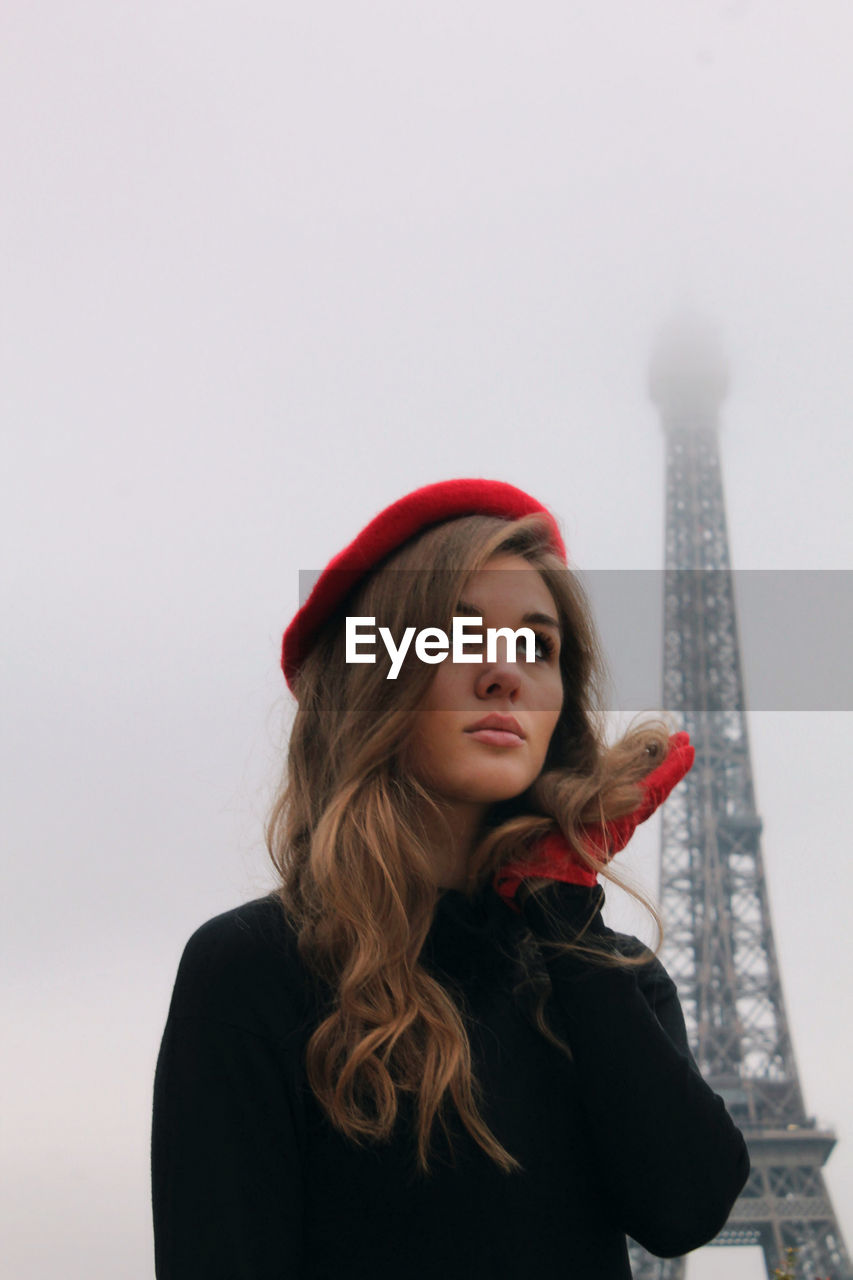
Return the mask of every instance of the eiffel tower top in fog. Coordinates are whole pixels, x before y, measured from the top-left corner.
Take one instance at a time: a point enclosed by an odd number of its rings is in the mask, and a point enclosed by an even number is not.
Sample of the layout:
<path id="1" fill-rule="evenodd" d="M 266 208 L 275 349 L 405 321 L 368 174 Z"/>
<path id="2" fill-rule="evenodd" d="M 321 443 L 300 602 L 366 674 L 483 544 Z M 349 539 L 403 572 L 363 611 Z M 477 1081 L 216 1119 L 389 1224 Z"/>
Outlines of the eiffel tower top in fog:
<path id="1" fill-rule="evenodd" d="M 649 384 L 651 398 L 660 411 L 664 428 L 710 428 L 717 424 L 720 407 L 729 389 L 729 368 L 720 337 L 713 327 L 694 314 L 684 312 L 672 319 L 659 335 L 650 363 Z"/>

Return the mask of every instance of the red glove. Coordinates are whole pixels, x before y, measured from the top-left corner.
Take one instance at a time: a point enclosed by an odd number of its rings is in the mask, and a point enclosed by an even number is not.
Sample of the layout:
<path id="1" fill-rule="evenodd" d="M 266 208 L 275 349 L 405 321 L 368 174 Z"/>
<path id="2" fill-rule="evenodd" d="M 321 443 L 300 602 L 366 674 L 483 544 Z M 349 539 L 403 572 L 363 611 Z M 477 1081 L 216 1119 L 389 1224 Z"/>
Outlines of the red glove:
<path id="1" fill-rule="evenodd" d="M 668 754 L 660 765 L 638 782 L 644 794 L 639 806 L 630 813 L 606 823 L 603 828 L 600 824 L 592 824 L 582 829 L 587 849 L 602 865 L 627 844 L 638 825 L 651 816 L 693 765 L 696 752 L 685 731 L 670 736 Z M 537 877 L 589 886 L 597 884 L 597 872 L 580 861 L 560 831 L 540 838 L 526 858 L 505 864 L 494 874 L 494 889 L 513 907 L 516 891 L 523 880 Z"/>

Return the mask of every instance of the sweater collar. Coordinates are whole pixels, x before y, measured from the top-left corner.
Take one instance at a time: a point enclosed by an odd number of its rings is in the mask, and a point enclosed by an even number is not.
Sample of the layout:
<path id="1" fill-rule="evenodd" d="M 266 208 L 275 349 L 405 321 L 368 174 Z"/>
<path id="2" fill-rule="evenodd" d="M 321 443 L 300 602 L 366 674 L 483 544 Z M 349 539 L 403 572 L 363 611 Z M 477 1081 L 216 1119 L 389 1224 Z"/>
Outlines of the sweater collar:
<path id="1" fill-rule="evenodd" d="M 444 890 L 437 901 L 433 923 L 424 945 L 423 958 L 452 976 L 463 979 L 470 976 L 491 974 L 496 966 L 504 968 L 512 952 L 512 938 L 518 927 L 519 920 L 488 882 L 472 894 L 453 889 Z"/>

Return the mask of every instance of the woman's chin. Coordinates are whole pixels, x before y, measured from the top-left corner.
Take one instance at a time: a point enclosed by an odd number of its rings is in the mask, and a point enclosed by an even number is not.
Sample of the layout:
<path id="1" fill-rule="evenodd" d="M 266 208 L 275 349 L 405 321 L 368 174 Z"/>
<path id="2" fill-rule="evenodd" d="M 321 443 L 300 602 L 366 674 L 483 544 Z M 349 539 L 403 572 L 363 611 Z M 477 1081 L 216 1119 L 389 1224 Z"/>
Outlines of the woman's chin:
<path id="1" fill-rule="evenodd" d="M 462 803 L 490 806 L 511 800 L 521 795 L 528 790 L 535 778 L 526 775 L 472 780 L 470 785 L 460 787 L 453 798 Z"/>

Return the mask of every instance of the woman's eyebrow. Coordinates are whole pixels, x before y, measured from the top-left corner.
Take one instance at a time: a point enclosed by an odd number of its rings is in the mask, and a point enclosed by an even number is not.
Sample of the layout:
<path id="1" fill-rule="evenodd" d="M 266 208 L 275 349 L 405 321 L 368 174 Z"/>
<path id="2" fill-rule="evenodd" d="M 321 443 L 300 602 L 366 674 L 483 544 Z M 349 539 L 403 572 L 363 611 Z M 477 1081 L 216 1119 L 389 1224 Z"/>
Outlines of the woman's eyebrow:
<path id="1" fill-rule="evenodd" d="M 532 612 L 524 615 L 521 621 L 550 627 L 560 632 L 560 625 L 558 620 L 547 614 L 540 612 Z"/>
<path id="2" fill-rule="evenodd" d="M 545 613 L 536 611 L 525 614 L 521 622 L 551 627 L 559 632 L 561 628 L 558 620 Z M 454 613 L 478 617 L 482 617 L 482 611 L 473 604 L 467 601 L 459 600 Z"/>

